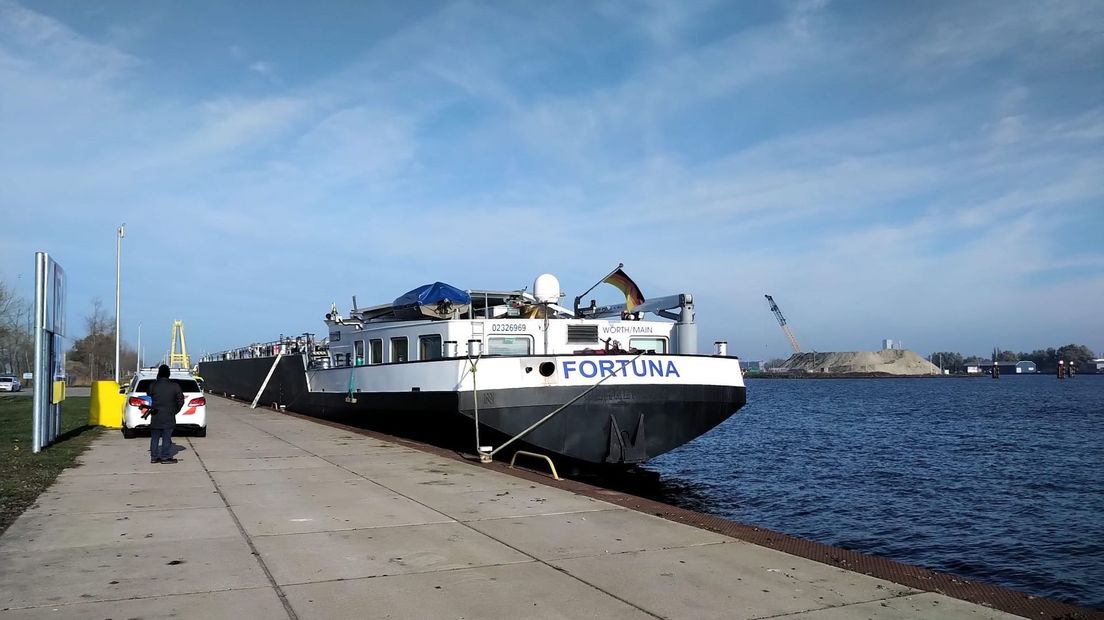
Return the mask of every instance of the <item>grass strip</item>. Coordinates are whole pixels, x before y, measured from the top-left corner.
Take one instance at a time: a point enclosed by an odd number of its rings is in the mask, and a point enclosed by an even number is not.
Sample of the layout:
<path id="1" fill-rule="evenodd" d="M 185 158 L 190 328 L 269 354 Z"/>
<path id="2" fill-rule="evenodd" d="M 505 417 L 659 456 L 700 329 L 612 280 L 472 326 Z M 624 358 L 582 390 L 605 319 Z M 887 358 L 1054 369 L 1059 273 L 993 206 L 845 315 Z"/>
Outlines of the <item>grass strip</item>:
<path id="1" fill-rule="evenodd" d="M 0 395 L 0 535 L 8 528 L 20 514 L 33 504 L 39 495 L 51 485 L 61 471 L 72 465 L 75 460 L 102 431 L 102 427 L 88 425 L 90 397 L 69 397 L 62 404 L 61 426 L 57 441 L 36 455 L 32 451 L 32 398 L 28 395 Z"/>

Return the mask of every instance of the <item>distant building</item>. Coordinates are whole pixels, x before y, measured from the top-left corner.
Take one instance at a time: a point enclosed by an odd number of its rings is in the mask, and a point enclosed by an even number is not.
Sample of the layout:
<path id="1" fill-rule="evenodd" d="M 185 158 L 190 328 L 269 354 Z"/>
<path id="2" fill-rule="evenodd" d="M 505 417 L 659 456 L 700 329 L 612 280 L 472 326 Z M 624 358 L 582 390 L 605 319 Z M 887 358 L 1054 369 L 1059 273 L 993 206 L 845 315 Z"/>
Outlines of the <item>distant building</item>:
<path id="1" fill-rule="evenodd" d="M 882 339 L 882 350 L 895 350 L 904 349 L 903 344 L 900 340 L 888 339 Z"/>
<path id="2" fill-rule="evenodd" d="M 1014 362 L 997 362 L 998 369 L 1001 374 L 1033 374 L 1037 372 L 1036 364 L 1031 361 L 1018 361 Z M 985 374 L 991 373 L 993 362 L 985 361 L 977 364 L 978 372 Z M 966 371 L 970 373 L 969 366 Z"/>
<path id="3" fill-rule="evenodd" d="M 1083 364 L 1080 372 L 1087 374 L 1104 374 L 1104 358 L 1097 358 L 1089 361 Z"/>
<path id="4" fill-rule="evenodd" d="M 741 360 L 739 363 L 741 368 L 745 372 L 762 372 L 762 361 L 745 361 Z"/>

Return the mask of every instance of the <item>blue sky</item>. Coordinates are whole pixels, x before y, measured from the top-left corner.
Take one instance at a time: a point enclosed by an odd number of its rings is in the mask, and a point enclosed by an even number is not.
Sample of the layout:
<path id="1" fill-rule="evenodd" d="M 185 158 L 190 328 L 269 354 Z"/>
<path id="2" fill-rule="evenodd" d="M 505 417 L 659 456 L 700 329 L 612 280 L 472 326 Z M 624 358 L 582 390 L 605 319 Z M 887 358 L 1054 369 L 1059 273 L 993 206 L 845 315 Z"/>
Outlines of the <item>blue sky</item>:
<path id="1" fill-rule="evenodd" d="M 113 309 L 116 226 L 127 223 L 123 255 L 123 336 L 133 344 L 140 322 L 150 357 L 167 348 L 172 319 L 184 319 L 192 352 L 211 351 L 320 328 L 331 302 L 384 303 L 421 284 L 440 279 L 463 288 L 522 288 L 542 271 L 557 274 L 570 300 L 621 261 L 648 297 L 688 291 L 696 294 L 702 348 L 722 338 L 743 358 L 786 356 L 789 348 L 762 296 L 774 295 L 806 350 L 871 350 L 890 337 L 919 352 L 1025 350 L 1074 342 L 1104 351 L 1104 3 L 1071 1 L 884 3 L 809 1 L 775 2 L 415 3 L 33 2 L 0 2 L 0 278 L 30 296 L 34 251 L 48 250 L 70 273 L 70 324 L 79 324 L 96 296 Z M 599 302 L 617 302 L 617 290 L 605 285 L 594 292 Z"/>

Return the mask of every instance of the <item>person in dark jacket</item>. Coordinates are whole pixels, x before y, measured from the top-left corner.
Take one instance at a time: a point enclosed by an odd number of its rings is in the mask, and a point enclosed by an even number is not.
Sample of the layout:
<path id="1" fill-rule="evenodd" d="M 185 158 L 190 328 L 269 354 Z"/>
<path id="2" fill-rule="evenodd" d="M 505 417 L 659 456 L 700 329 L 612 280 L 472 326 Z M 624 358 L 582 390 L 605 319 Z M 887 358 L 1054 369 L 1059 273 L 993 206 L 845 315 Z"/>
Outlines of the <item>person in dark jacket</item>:
<path id="1" fill-rule="evenodd" d="M 163 363 L 158 369 L 157 379 L 146 392 L 151 399 L 151 406 L 147 414 L 151 416 L 150 427 L 151 438 L 150 447 L 151 463 L 177 463 L 177 459 L 173 457 L 171 436 L 175 427 L 176 414 L 183 407 L 185 399 L 181 387 L 169 379 L 171 369 Z"/>

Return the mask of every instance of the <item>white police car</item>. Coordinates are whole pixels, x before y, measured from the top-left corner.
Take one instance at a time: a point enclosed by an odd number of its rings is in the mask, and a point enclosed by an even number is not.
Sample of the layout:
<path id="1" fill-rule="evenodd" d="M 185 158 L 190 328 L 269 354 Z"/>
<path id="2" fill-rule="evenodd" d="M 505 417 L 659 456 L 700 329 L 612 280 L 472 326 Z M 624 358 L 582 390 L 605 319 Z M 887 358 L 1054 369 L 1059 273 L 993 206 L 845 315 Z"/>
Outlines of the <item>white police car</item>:
<path id="1" fill-rule="evenodd" d="M 176 413 L 176 430 L 192 430 L 194 435 L 201 437 L 206 436 L 207 425 L 206 414 L 206 399 L 197 379 L 186 370 L 173 369 L 170 374 L 170 380 L 178 384 L 184 393 L 184 406 Z M 123 435 L 127 438 L 133 438 L 138 430 L 148 430 L 150 418 L 142 418 L 141 405 L 148 405 L 148 401 L 144 399 L 151 384 L 156 381 L 157 368 L 140 370 L 132 379 L 126 391 L 127 398 L 123 413 Z"/>

